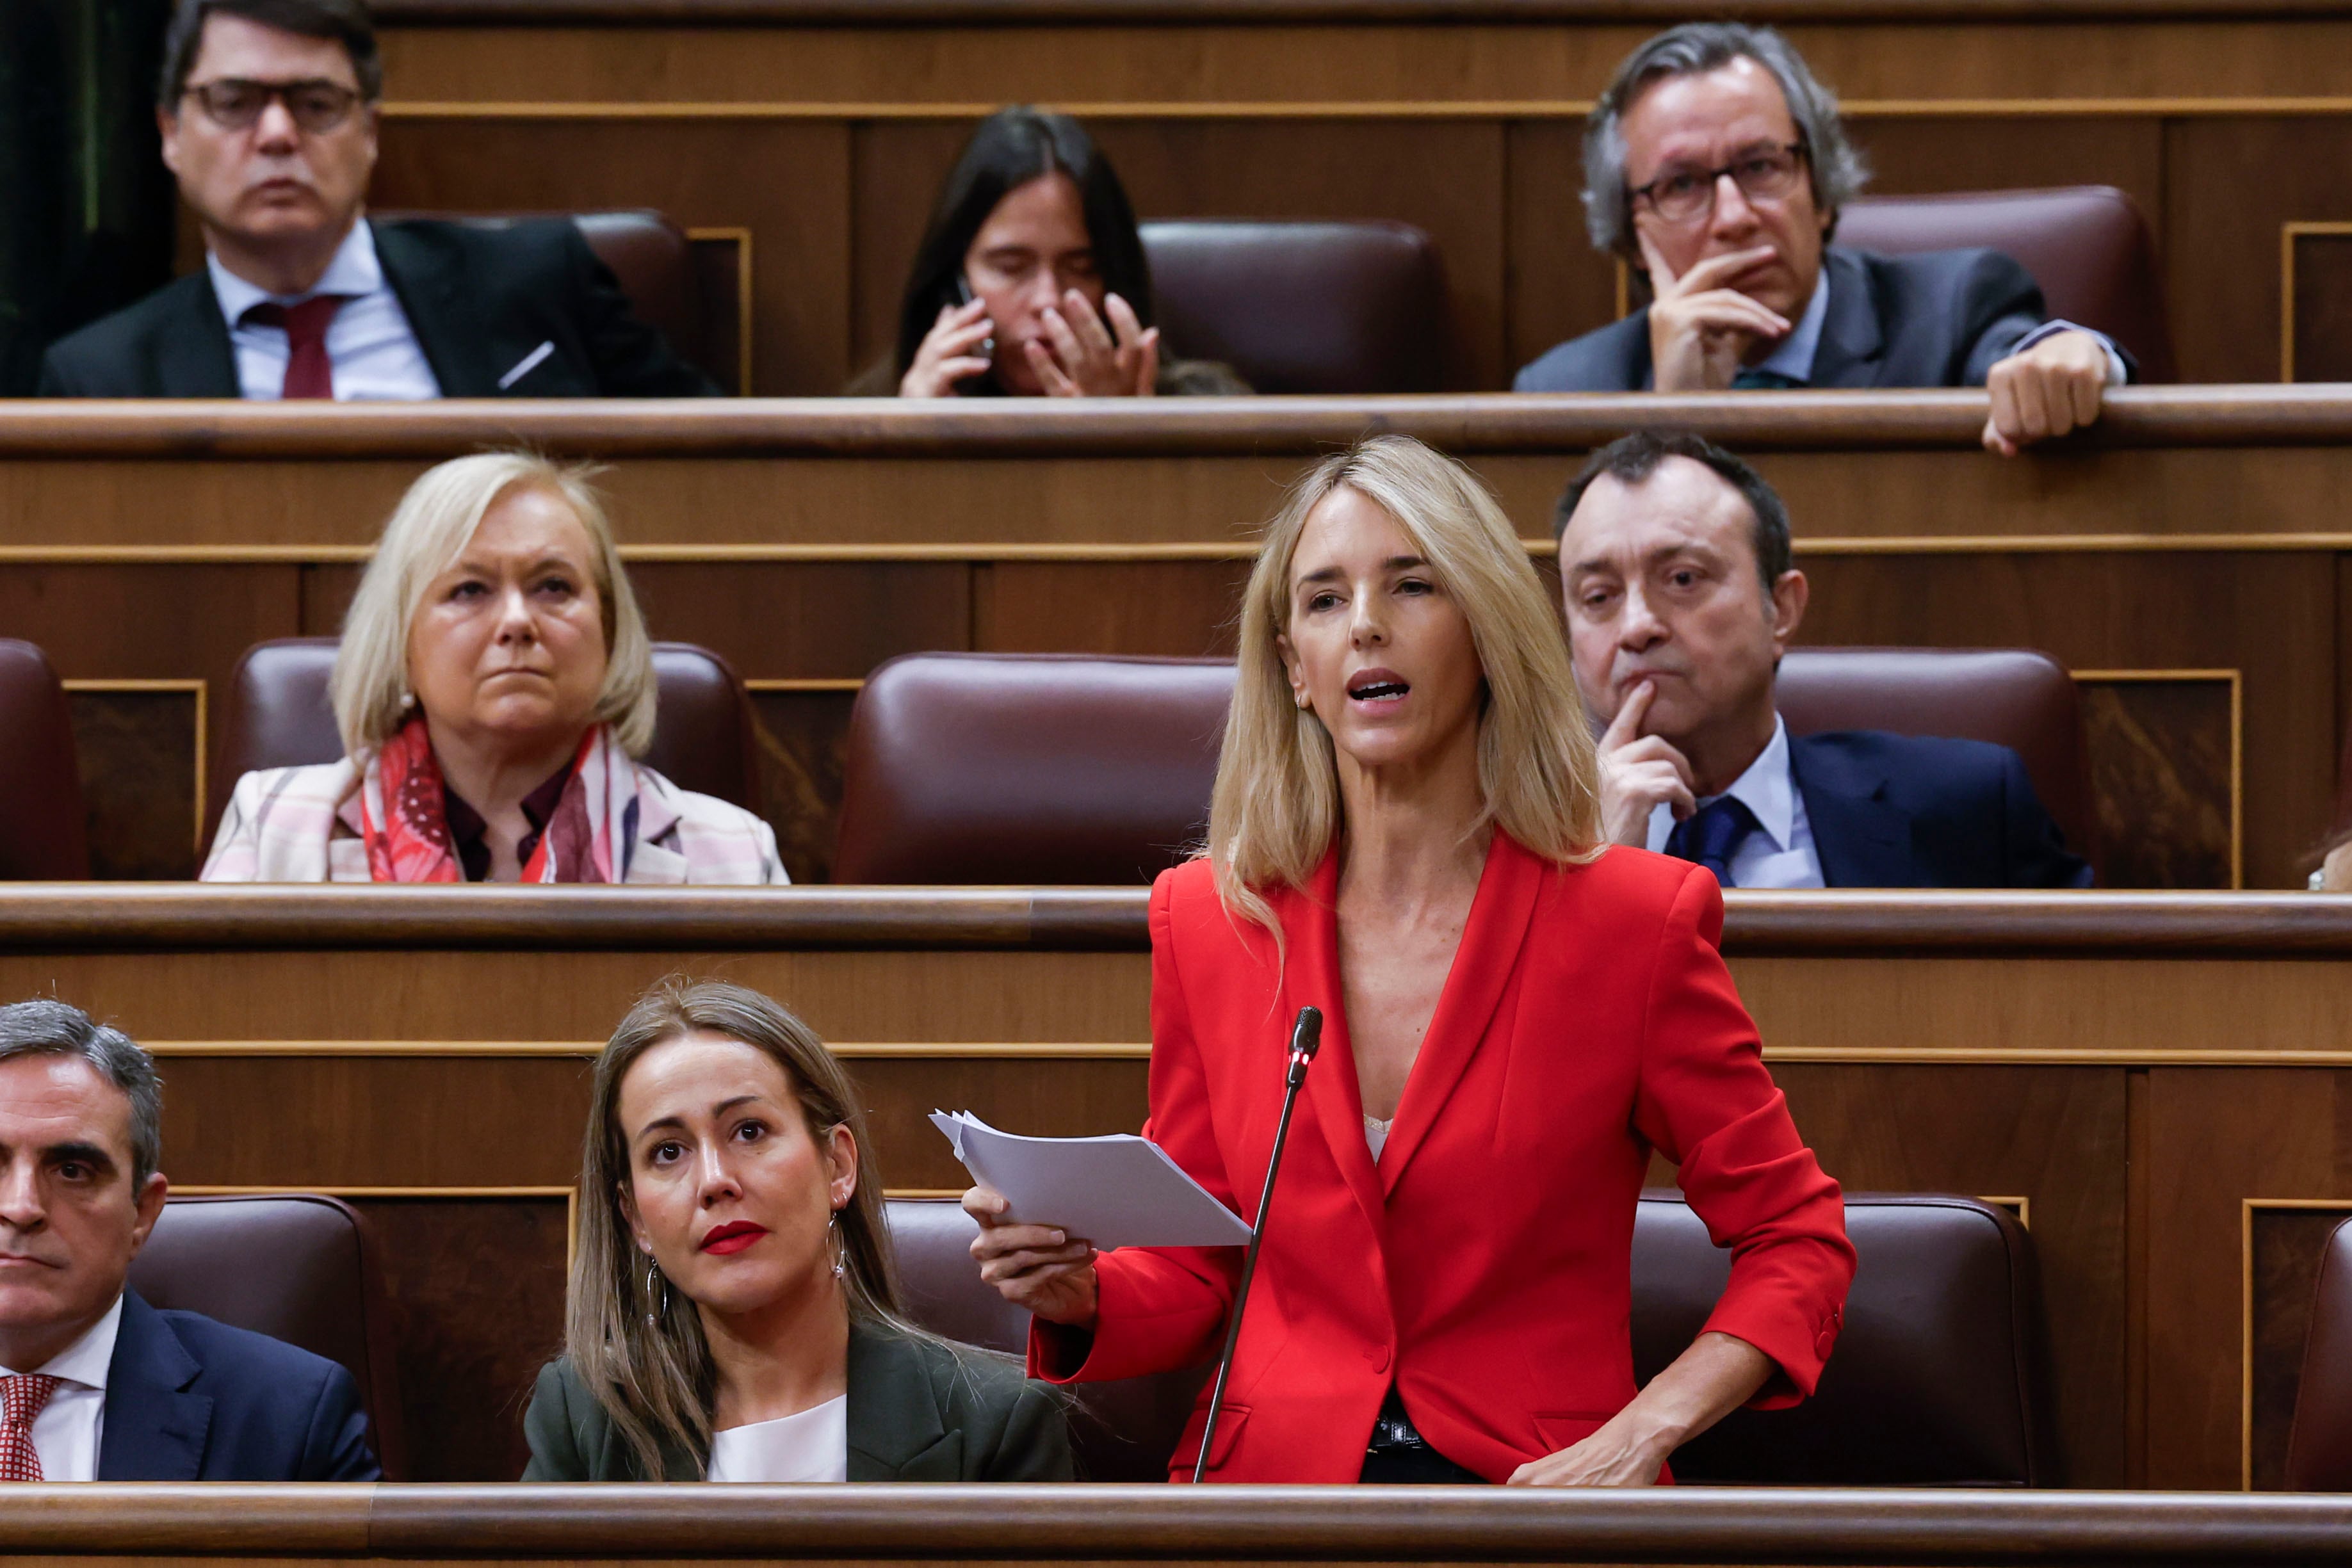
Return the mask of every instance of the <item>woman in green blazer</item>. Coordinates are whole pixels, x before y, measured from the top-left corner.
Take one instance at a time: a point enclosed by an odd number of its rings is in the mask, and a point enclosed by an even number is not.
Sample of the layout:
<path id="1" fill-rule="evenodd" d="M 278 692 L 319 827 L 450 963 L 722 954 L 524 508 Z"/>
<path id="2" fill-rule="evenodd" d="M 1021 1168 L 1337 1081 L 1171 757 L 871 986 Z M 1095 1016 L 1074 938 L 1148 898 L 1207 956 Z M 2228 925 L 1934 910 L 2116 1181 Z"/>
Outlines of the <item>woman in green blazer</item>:
<path id="1" fill-rule="evenodd" d="M 524 1480 L 984 1481 L 1070 1479 L 1073 1468 L 1058 1391 L 1025 1378 L 1013 1360 L 915 1329 L 901 1314 L 877 1179 L 847 1075 L 811 1030 L 767 997 L 723 982 L 665 982 L 633 1008 L 598 1059 L 583 1160 L 578 1243 L 568 1298 L 565 1355 L 542 1372 L 524 1422 L 531 1453 Z"/>

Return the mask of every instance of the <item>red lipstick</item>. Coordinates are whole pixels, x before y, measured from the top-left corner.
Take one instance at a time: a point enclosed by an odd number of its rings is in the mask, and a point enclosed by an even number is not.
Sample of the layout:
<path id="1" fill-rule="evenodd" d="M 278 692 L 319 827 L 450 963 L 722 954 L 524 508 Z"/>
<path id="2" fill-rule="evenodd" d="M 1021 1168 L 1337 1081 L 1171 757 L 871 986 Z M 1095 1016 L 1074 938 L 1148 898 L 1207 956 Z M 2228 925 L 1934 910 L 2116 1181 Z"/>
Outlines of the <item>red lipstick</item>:
<path id="1" fill-rule="evenodd" d="M 720 1225 L 708 1233 L 698 1248 L 705 1252 L 720 1255 L 730 1255 L 740 1252 L 769 1233 L 767 1228 L 749 1221 L 739 1220 Z"/>

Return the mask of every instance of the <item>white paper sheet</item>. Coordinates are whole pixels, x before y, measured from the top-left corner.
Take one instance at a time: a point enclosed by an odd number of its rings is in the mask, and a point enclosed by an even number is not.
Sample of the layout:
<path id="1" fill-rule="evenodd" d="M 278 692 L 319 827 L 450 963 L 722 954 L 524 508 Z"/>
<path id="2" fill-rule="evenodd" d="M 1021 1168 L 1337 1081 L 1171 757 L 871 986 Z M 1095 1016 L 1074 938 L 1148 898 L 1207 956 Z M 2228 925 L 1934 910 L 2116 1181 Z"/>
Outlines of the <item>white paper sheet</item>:
<path id="1" fill-rule="evenodd" d="M 1049 1225 L 1104 1249 L 1122 1246 L 1214 1246 L 1247 1244 L 1251 1228 L 1193 1180 L 1156 1145 L 1132 1134 L 1064 1139 L 1030 1137 L 999 1132 L 969 1113 L 935 1112 L 930 1116 L 977 1182 L 1006 1197 L 1009 1218 L 1020 1223 Z"/>

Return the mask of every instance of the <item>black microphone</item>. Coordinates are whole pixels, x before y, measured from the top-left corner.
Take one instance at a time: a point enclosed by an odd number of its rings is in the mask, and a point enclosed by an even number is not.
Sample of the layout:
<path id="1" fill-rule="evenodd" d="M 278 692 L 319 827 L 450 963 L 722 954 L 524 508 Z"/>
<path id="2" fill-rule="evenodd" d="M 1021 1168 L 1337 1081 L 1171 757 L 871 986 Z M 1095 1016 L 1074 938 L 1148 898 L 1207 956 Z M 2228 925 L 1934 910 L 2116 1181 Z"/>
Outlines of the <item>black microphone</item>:
<path id="1" fill-rule="evenodd" d="M 1297 1096 L 1304 1083 L 1307 1068 L 1318 1051 L 1322 1017 L 1318 1008 L 1302 1006 L 1296 1019 L 1290 1044 L 1284 1100 L 1253 1233 L 1246 1249 L 1230 1314 L 1227 1333 L 1216 1374 L 1193 1478 L 1195 1485 L 1204 1480 L 1244 1313 L 1265 1232 L 1272 1197 Z"/>

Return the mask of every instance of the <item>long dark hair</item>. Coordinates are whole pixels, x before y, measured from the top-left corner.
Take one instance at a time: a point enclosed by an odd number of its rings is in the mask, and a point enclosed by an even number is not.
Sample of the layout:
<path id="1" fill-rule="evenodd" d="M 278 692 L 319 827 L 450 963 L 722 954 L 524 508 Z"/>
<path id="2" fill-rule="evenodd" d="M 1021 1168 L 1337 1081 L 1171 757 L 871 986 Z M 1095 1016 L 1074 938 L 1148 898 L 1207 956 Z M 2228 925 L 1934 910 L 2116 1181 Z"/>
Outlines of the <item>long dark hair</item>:
<path id="1" fill-rule="evenodd" d="M 1001 110 L 980 123 L 947 180 L 918 250 L 902 303 L 895 361 L 896 372 L 903 377 L 943 308 L 957 303 L 957 284 L 972 241 L 1000 202 L 1013 190 L 1046 173 L 1061 172 L 1076 185 L 1097 271 L 1108 292 L 1119 294 L 1147 328 L 1152 321 L 1151 283 L 1132 206 L 1112 166 L 1076 119 L 1024 105 Z"/>

